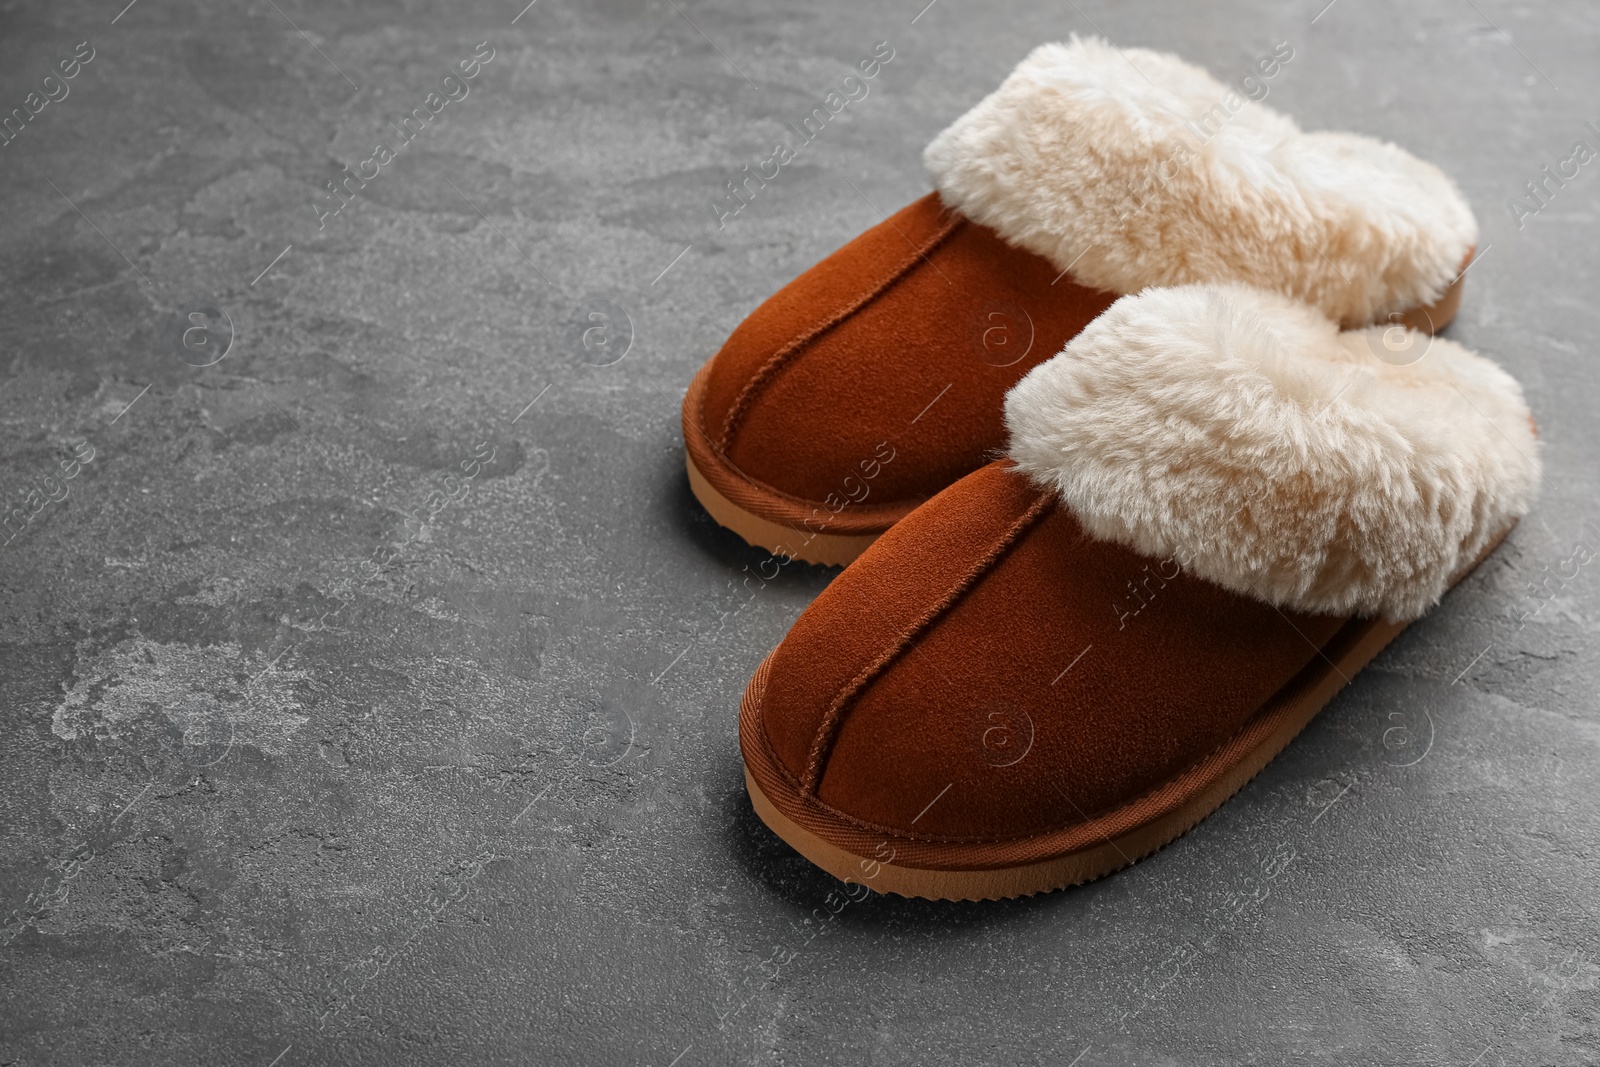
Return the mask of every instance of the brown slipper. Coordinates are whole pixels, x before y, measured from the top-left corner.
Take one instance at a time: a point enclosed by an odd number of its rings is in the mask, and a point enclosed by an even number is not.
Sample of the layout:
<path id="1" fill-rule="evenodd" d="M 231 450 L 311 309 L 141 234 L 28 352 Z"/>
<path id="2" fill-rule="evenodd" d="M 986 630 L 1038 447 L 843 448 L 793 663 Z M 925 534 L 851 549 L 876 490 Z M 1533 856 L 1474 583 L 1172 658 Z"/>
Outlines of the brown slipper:
<path id="1" fill-rule="evenodd" d="M 846 563 L 915 506 L 984 463 L 1005 444 L 1001 412 L 1004 393 L 1118 298 L 1151 286 L 1234 281 L 1287 292 L 1350 327 L 1392 320 L 1432 332 L 1452 318 L 1477 231 L 1472 212 L 1445 174 L 1390 144 L 1351 134 L 1301 132 L 1292 121 L 1169 54 L 1076 40 L 1037 48 L 998 89 L 936 138 L 924 154 L 937 190 L 869 230 L 785 287 L 749 316 L 695 378 L 682 405 L 690 486 L 714 518 L 756 546 L 816 563 Z M 1293 55 L 1282 50 L 1257 68 L 1268 79 Z"/>
<path id="2" fill-rule="evenodd" d="M 1011 457 L 967 476 L 909 515 L 831 583 L 761 666 L 744 696 L 739 733 L 751 798 L 763 821 L 805 856 L 837 877 L 903 896 L 976 900 L 1030 894 L 1093 879 L 1141 858 L 1185 832 L 1257 773 L 1372 657 L 1492 549 L 1530 505 L 1539 479 L 1535 437 L 1519 385 L 1495 364 L 1448 341 L 1409 334 L 1415 362 L 1394 361 L 1381 326 L 1343 334 L 1317 312 L 1282 296 L 1236 286 L 1191 286 L 1125 297 L 1014 389 L 1005 402 Z"/>

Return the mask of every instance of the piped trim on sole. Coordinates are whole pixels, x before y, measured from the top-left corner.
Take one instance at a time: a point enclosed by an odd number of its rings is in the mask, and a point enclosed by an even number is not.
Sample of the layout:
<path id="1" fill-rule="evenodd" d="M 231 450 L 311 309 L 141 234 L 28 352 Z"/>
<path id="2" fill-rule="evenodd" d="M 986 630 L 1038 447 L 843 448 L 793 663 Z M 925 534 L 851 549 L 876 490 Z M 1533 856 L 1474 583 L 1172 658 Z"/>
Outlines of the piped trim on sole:
<path id="1" fill-rule="evenodd" d="M 831 566 L 844 566 L 855 560 L 876 540 L 880 533 L 838 534 L 794 528 L 773 522 L 734 504 L 721 494 L 700 471 L 691 456 L 686 455 L 686 466 L 691 492 L 717 523 L 737 534 L 753 547 L 809 563 Z"/>

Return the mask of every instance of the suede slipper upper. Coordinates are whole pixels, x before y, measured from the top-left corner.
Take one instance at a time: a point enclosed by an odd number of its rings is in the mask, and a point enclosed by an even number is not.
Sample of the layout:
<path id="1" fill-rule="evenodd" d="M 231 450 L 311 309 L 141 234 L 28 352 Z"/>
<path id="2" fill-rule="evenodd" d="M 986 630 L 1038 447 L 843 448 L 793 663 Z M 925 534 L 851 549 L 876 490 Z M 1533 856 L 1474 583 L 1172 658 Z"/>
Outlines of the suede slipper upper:
<path id="1" fill-rule="evenodd" d="M 1169 842 L 1239 789 L 1379 650 L 1497 544 L 1532 501 L 1539 479 L 1536 438 L 1518 384 L 1494 364 L 1447 341 L 1416 338 L 1424 355 L 1404 367 L 1389 361 L 1380 328 L 1340 334 L 1329 320 L 1277 294 L 1227 286 L 1159 289 L 1123 299 L 1010 393 L 1006 407 L 1012 458 L 981 468 L 914 511 L 832 582 L 762 666 L 745 696 L 739 732 L 753 804 L 771 828 L 826 870 L 880 891 L 946 898 L 1004 897 L 1064 886 L 1109 872 Z"/>
<path id="2" fill-rule="evenodd" d="M 1395 319 L 1431 332 L 1455 314 L 1462 271 L 1477 237 L 1473 215 L 1448 177 L 1395 146 L 1352 134 L 1301 132 L 1293 122 L 1171 55 L 1077 39 L 1037 49 L 988 97 L 933 140 L 925 156 L 937 190 L 875 226 L 782 289 L 746 319 L 696 377 L 683 404 L 683 425 L 691 486 L 714 517 L 758 546 L 815 562 L 845 563 L 919 503 L 985 462 L 1005 444 L 1000 402 L 1007 390 L 1117 299 L 1152 285 L 1242 282 L 1295 295 L 1349 326 Z"/>

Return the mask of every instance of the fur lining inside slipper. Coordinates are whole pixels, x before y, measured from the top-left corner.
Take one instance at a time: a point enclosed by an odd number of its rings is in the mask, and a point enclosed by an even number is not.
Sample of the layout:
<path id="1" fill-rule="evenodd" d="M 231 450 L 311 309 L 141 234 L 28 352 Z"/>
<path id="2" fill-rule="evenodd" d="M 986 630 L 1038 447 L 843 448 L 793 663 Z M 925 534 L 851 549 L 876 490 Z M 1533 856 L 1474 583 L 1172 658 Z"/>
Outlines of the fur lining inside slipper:
<path id="1" fill-rule="evenodd" d="M 1055 490 L 1091 535 L 1160 558 L 1174 557 L 1191 572 L 1235 592 L 1299 611 L 1408 618 L 1420 615 L 1443 594 L 1452 576 L 1530 507 L 1539 484 L 1538 444 L 1519 384 L 1497 365 L 1449 341 L 1390 326 L 1342 333 L 1316 310 L 1274 293 L 1231 285 L 1154 289 L 1118 300 L 1056 356 L 1030 372 L 1006 397 L 1011 457 L 1037 482 Z"/>
<path id="2" fill-rule="evenodd" d="M 1245 97 L 1173 55 L 1135 48 L 1119 50 L 1097 38 L 1037 47 L 995 91 L 937 136 L 924 152 L 925 163 L 944 202 L 1020 247 L 1041 255 L 1088 286 L 1125 294 L 1152 286 L 1234 281 L 1288 292 L 1350 327 L 1383 320 L 1392 313 L 1433 303 L 1449 287 L 1477 239 L 1477 224 L 1461 193 L 1444 173 L 1392 144 L 1349 133 L 1303 133 L 1290 118 Z"/>

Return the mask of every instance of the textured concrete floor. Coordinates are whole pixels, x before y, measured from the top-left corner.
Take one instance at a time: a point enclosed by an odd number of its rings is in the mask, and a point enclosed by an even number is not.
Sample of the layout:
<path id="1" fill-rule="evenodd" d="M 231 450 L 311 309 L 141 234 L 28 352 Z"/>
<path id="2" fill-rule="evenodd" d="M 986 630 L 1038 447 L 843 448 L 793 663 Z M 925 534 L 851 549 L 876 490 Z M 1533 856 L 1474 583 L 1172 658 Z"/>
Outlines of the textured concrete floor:
<path id="1" fill-rule="evenodd" d="M 1506 201 L 1600 125 L 1600 16 L 1591 4 L 1487 0 L 1156 3 L 882 0 L 741 6 L 725 0 L 373 3 L 77 1 L 0 6 L 0 113 L 62 89 L 0 153 L 0 492 L 16 517 L 0 556 L 0 1064 L 617 1063 L 1568 1065 L 1600 1063 L 1599 563 L 1596 391 L 1598 163 L 1518 221 Z M 690 375 L 744 315 L 796 273 L 927 188 L 919 149 L 1041 40 L 1100 31 L 1116 42 L 1176 50 L 1228 80 L 1282 40 L 1296 49 L 1268 98 L 1312 128 L 1341 127 L 1396 140 L 1457 176 L 1484 225 L 1455 337 L 1501 360 L 1525 383 L 1545 440 L 1545 497 L 1496 557 L 1358 679 L 1289 751 L 1196 832 L 1136 868 L 1080 889 L 1003 905 L 849 902 L 751 816 L 735 744 L 736 702 L 749 673 L 831 575 L 817 568 L 751 581 L 759 557 L 713 526 L 686 491 L 676 409 Z M 872 86 L 747 208 L 720 228 L 712 201 L 882 39 L 896 54 Z M 440 112 L 335 216 L 323 187 L 438 91 Z M 488 61 L 447 102 L 443 78 L 476 51 Z M 594 310 L 609 315 L 608 348 L 580 343 Z"/>

